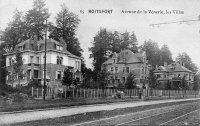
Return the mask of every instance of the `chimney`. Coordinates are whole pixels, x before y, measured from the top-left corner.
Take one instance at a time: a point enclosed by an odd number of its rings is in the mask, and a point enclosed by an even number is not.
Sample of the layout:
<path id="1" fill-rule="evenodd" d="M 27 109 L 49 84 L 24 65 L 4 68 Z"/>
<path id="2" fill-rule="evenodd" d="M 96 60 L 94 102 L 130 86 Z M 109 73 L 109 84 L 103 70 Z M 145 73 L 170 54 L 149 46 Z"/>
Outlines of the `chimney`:
<path id="1" fill-rule="evenodd" d="M 168 66 L 167 65 L 167 62 L 164 62 L 164 67 Z"/>
<path id="2" fill-rule="evenodd" d="M 60 37 L 59 40 L 63 45 L 63 49 L 66 50 L 67 50 L 67 45 L 64 39 L 62 38 L 64 37 Z"/>

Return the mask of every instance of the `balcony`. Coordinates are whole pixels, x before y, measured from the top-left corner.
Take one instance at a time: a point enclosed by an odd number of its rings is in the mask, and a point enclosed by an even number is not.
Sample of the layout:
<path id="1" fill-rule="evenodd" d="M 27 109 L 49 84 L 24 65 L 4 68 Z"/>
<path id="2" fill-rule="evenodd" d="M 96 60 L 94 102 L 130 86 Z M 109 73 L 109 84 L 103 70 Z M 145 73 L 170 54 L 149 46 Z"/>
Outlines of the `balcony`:
<path id="1" fill-rule="evenodd" d="M 172 80 L 175 81 L 181 81 L 183 79 L 180 77 L 173 77 Z"/>

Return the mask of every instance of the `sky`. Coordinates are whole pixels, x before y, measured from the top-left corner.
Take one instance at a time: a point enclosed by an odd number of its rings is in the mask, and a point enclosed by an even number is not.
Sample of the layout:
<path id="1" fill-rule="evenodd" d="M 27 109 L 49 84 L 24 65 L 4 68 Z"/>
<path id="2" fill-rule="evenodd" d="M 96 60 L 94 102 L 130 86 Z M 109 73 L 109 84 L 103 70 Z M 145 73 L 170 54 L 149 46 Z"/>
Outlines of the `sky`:
<path id="1" fill-rule="evenodd" d="M 49 20 L 50 21 L 55 23 L 55 18 L 56 14 L 60 11 L 62 2 L 63 4 L 64 2 L 70 11 L 78 15 L 78 16 L 81 21 L 77 29 L 76 34 L 79 40 L 81 47 L 84 51 L 83 56 L 86 63 L 86 66 L 92 68 L 92 59 L 89 58 L 90 53 L 87 49 L 92 46 L 91 41 L 92 43 L 94 37 L 98 32 L 101 28 L 105 28 L 111 31 L 118 31 L 121 33 L 126 32 L 134 32 L 138 40 L 139 45 L 143 44 L 145 40 L 150 40 L 154 41 L 158 43 L 160 47 L 164 44 L 168 45 L 169 48 L 172 53 L 173 60 L 179 53 L 186 52 L 191 58 L 194 63 L 200 68 L 200 22 L 175 23 L 165 24 L 157 26 L 152 27 L 151 23 L 152 24 L 171 22 L 177 21 L 188 20 L 198 20 L 198 16 L 200 15 L 200 1 L 198 0 L 155 0 L 46 0 L 46 6 L 49 10 L 51 16 Z M 12 20 L 13 14 L 16 8 L 21 11 L 27 12 L 26 11 L 32 8 L 33 0 L 0 0 L 0 31 L 6 28 L 8 22 Z M 98 13 L 98 10 L 103 10 L 104 13 Z M 89 13 L 89 11 L 93 12 L 95 13 Z M 124 13 L 126 12 L 132 12 L 130 13 Z"/>

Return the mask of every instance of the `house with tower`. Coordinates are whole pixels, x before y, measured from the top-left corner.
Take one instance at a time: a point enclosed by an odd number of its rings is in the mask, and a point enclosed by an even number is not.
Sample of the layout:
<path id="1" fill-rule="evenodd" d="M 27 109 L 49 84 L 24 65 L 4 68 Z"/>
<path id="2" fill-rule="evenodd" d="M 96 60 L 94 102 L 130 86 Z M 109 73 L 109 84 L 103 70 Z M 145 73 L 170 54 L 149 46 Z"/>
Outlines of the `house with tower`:
<path id="1" fill-rule="evenodd" d="M 148 66 L 148 62 L 146 58 L 146 53 L 144 52 L 134 53 L 130 50 L 128 49 L 124 49 L 126 50 L 123 50 L 119 53 L 114 52 L 111 58 L 104 62 L 102 66 L 102 70 L 104 68 L 110 73 L 107 87 L 117 87 L 119 84 L 120 83 L 124 85 L 125 84 L 130 73 L 132 73 L 135 77 L 134 81 L 138 87 L 144 86 L 142 85 L 144 84 L 148 84 L 146 83 L 149 72 Z M 145 85 L 147 86 L 149 85 Z"/>

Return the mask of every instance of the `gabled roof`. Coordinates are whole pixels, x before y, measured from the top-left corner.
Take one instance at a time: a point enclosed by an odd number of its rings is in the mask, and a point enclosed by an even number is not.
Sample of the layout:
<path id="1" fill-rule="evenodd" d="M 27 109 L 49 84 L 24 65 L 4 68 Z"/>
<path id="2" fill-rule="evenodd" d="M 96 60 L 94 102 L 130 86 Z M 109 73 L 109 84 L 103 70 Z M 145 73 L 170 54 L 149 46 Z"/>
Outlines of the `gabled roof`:
<path id="1" fill-rule="evenodd" d="M 169 66 L 160 66 L 157 68 L 155 68 L 157 69 L 153 71 L 157 73 L 160 72 L 188 72 L 192 73 L 192 71 L 183 66 L 178 63 L 173 63 L 171 64 L 167 65 Z"/>
<path id="2" fill-rule="evenodd" d="M 128 49 L 124 50 L 117 54 L 115 53 L 114 52 L 113 56 L 103 63 L 104 64 L 112 64 L 113 60 L 111 59 L 117 59 L 116 62 L 117 63 L 139 63 L 143 62 L 143 58 L 141 53 L 134 53 Z"/>

